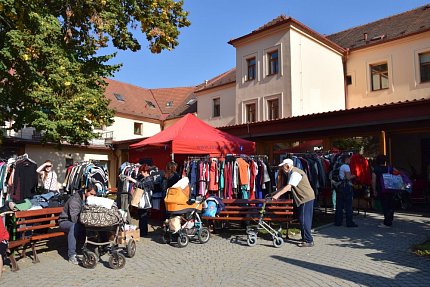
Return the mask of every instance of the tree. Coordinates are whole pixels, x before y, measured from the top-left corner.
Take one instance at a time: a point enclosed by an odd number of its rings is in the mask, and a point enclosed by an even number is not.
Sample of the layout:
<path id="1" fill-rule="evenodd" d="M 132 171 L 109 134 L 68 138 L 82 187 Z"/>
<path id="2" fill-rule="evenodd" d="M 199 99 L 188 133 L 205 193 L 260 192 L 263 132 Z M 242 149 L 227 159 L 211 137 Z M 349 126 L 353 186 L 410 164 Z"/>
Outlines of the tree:
<path id="1" fill-rule="evenodd" d="M 179 28 L 190 26 L 187 12 L 182 10 L 183 2 L 171 0 L 31 0 L 0 0 L 0 125 L 6 121 L 14 122 L 12 127 L 16 132 L 26 126 L 30 126 L 43 133 L 43 140 L 58 143 L 66 142 L 74 144 L 85 143 L 96 136 L 93 132 L 93 126 L 112 125 L 114 112 L 108 108 L 109 101 L 104 97 L 106 82 L 102 79 L 111 76 L 120 69 L 120 65 L 110 65 L 106 63 L 116 54 L 101 56 L 96 53 L 110 44 L 119 49 L 137 51 L 141 49 L 141 44 L 135 35 L 138 29 L 145 35 L 152 53 L 160 53 L 163 49 L 171 50 L 178 45 Z"/>

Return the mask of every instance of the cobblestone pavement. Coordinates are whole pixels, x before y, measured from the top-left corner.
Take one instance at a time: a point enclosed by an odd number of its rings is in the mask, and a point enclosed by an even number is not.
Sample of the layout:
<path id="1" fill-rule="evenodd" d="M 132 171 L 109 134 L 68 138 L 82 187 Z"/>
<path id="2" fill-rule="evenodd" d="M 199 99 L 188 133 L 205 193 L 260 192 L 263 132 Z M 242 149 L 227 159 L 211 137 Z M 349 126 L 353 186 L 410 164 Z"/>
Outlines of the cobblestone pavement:
<path id="1" fill-rule="evenodd" d="M 259 237 L 256 247 L 249 247 L 241 237 L 237 241 L 222 235 L 214 235 L 207 244 L 191 243 L 183 249 L 163 244 L 155 237 L 138 242 L 136 257 L 126 260 L 126 266 L 119 270 L 110 269 L 107 264 L 108 256 L 103 256 L 102 261 L 93 270 L 69 264 L 63 257 L 66 250 L 64 243 L 58 251 L 51 247 L 49 251 L 40 254 L 40 263 L 32 264 L 30 259 L 18 260 L 21 270 L 14 273 L 7 268 L 0 280 L 0 286 L 163 286 L 430 286 L 430 260 L 418 257 L 411 253 L 409 247 L 430 237 L 430 222 L 428 217 L 409 214 L 396 214 L 395 225 L 392 229 L 377 228 L 382 216 L 368 213 L 365 218 L 362 214 L 355 218 L 359 228 L 336 227 L 332 225 L 326 225 L 315 231 L 315 246 L 311 248 L 298 248 L 292 240 L 280 248 L 274 248 L 269 240 Z"/>

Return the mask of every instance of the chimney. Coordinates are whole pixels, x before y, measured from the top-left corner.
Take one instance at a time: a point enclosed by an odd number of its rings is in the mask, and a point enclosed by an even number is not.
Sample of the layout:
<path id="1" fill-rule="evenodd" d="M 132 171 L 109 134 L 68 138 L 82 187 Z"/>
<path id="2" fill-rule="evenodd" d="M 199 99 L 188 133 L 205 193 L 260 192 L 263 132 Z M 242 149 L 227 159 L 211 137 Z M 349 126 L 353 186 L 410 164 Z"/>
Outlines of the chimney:
<path id="1" fill-rule="evenodd" d="M 368 33 L 365 33 L 363 34 L 364 40 L 365 41 L 369 40 L 368 39 Z"/>
<path id="2" fill-rule="evenodd" d="M 205 80 L 205 87 L 208 83 L 208 80 Z"/>

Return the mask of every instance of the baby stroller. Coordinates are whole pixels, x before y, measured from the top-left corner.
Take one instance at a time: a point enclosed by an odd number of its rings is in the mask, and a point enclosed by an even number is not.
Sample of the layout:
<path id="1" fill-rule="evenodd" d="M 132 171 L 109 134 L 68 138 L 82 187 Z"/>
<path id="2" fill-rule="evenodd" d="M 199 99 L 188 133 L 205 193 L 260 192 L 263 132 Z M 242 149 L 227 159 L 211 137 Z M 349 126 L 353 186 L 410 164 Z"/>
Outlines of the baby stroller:
<path id="1" fill-rule="evenodd" d="M 85 225 L 86 231 L 86 235 L 85 242 L 82 249 L 83 253 L 83 258 L 82 262 L 84 267 L 91 269 L 95 268 L 97 263 L 104 254 L 109 254 L 109 266 L 113 269 L 122 269 L 125 265 L 126 259 L 125 255 L 130 258 L 134 257 L 136 250 L 136 243 L 134 238 L 125 236 L 125 221 L 115 205 L 110 209 L 101 206 L 93 205 L 85 205 L 80 216 L 80 221 Z"/>
<path id="2" fill-rule="evenodd" d="M 180 248 L 188 246 L 189 240 L 199 239 L 197 240 L 201 243 L 205 243 L 209 241 L 210 237 L 210 233 L 208 228 L 204 227 L 199 214 L 202 210 L 203 198 L 198 198 L 195 200 L 190 200 L 190 196 L 189 181 L 187 177 L 184 177 L 168 190 L 165 199 L 166 209 L 170 216 L 170 218 L 166 220 L 163 227 L 164 231 L 162 239 L 164 243 L 170 244 L 172 241 L 176 241 Z"/>
<path id="3" fill-rule="evenodd" d="M 256 221 L 257 225 L 247 226 L 246 230 L 247 236 L 247 242 L 248 246 L 255 246 L 257 242 L 257 237 L 258 231 L 263 229 L 267 231 L 272 237 L 274 247 L 280 248 L 284 243 L 281 232 L 282 232 L 281 226 L 278 230 L 273 229 L 268 223 L 263 220 L 265 214 L 266 204 L 269 201 L 273 199 L 269 196 L 267 196 L 264 201 L 259 213 L 258 221 Z"/>

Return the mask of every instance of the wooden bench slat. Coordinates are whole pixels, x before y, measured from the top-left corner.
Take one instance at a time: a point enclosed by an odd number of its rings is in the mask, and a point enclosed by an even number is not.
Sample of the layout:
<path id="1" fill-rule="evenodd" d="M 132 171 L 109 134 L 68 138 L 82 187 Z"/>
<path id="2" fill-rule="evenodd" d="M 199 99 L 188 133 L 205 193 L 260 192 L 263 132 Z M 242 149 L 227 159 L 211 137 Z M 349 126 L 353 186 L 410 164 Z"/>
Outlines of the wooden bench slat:
<path id="1" fill-rule="evenodd" d="M 233 210 L 225 211 L 225 210 L 219 213 L 220 216 L 224 215 L 235 214 L 244 214 L 242 215 L 251 214 L 258 214 L 261 212 L 257 211 L 243 211 Z M 266 216 L 275 215 L 291 215 L 294 213 L 290 211 L 277 211 L 267 212 L 266 210 L 265 214 L 265 218 Z"/>
<path id="2" fill-rule="evenodd" d="M 35 210 L 19 211 L 15 212 L 15 218 L 20 218 L 24 217 L 25 218 L 37 216 L 41 216 L 51 214 L 56 214 L 56 215 L 61 213 L 63 209 L 63 207 L 53 207 L 51 208 L 44 208 Z"/>
<path id="3" fill-rule="evenodd" d="M 53 232 L 45 234 L 37 235 L 32 236 L 31 239 L 33 241 L 37 241 L 39 240 L 51 238 L 65 235 L 67 233 L 60 231 L 56 232 Z"/>
<path id="4" fill-rule="evenodd" d="M 49 224 L 45 224 L 22 227 L 17 229 L 17 232 L 33 231 L 36 230 L 44 229 L 54 227 L 58 226 L 57 225 L 56 223 L 53 223 Z"/>
<path id="5" fill-rule="evenodd" d="M 8 245 L 8 248 L 13 249 L 20 246 L 24 245 L 30 242 L 32 240 L 29 238 L 23 238 L 25 239 L 13 240 L 15 241 L 10 241 Z"/>
<path id="6" fill-rule="evenodd" d="M 24 220 L 17 221 L 17 225 L 31 224 L 36 223 L 44 222 L 48 221 L 48 222 L 53 220 L 57 220 L 59 219 L 59 215 L 57 216 L 53 216 L 40 218 Z"/>
<path id="7" fill-rule="evenodd" d="M 260 218 L 252 217 L 240 217 L 232 216 L 230 217 L 203 217 L 201 218 L 207 220 L 226 221 L 249 221 L 253 220 L 254 221 L 258 221 L 259 219 Z M 276 217 L 272 218 L 273 217 L 266 217 L 268 218 L 263 218 L 264 221 L 283 222 L 288 222 L 292 220 L 292 219 Z"/>
<path id="8" fill-rule="evenodd" d="M 228 205 L 224 207 L 227 210 L 248 210 L 246 209 L 253 210 L 261 210 L 261 207 L 253 206 L 238 206 Z M 265 210 L 267 211 L 270 210 L 283 210 L 287 209 L 288 210 L 292 210 L 293 208 L 293 206 L 266 206 Z"/>

